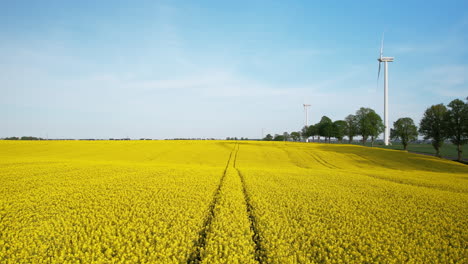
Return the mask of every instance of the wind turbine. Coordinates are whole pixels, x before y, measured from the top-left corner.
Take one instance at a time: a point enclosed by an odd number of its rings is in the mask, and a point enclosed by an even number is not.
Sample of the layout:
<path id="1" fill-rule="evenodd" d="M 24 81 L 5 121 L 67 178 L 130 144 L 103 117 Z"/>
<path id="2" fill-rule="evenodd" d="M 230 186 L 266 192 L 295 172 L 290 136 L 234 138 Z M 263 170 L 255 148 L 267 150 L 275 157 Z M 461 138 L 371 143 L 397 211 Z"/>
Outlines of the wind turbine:
<path id="1" fill-rule="evenodd" d="M 389 62 L 393 62 L 394 61 L 394 57 L 383 57 L 384 36 L 382 36 L 381 46 L 380 51 L 380 56 L 377 60 L 379 61 L 378 75 L 377 82 L 379 79 L 382 61 L 384 64 L 384 123 L 385 127 L 384 134 L 384 145 L 389 145 L 390 127 L 389 129 L 388 120 L 388 67 L 387 63 Z"/>
<path id="2" fill-rule="evenodd" d="M 306 109 L 312 105 L 309 104 L 303 104 L 305 113 L 305 126 L 308 127 L 308 109 Z M 308 138 L 307 137 L 306 142 L 308 142 Z"/>

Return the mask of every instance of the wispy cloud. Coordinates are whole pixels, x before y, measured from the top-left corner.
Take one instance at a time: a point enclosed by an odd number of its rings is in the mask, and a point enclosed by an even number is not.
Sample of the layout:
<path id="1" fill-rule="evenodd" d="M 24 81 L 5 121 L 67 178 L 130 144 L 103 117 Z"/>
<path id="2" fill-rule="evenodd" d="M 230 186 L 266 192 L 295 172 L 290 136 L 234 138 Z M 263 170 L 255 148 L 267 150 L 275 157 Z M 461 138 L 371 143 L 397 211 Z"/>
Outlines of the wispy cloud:
<path id="1" fill-rule="evenodd" d="M 418 78 L 420 85 L 426 92 L 445 97 L 464 96 L 468 93 L 468 65 L 463 65 L 455 64 L 453 65 L 444 65 L 433 67 L 422 72 L 420 78 Z"/>
<path id="2" fill-rule="evenodd" d="M 442 34 L 438 36 L 424 36 L 424 39 L 416 40 L 409 40 L 406 42 L 393 45 L 392 48 L 395 53 L 404 55 L 408 54 L 423 55 L 429 55 L 440 54 L 445 55 L 449 53 L 454 54 L 459 54 L 466 53 L 468 49 L 466 45 L 466 36 L 468 28 L 468 18 L 464 17 L 456 23 L 452 25 Z"/>
<path id="3" fill-rule="evenodd" d="M 441 43 L 409 43 L 405 44 L 398 44 L 393 47 L 394 52 L 397 54 L 406 54 L 410 53 L 415 54 L 430 54 L 442 52 L 447 50 L 447 45 L 445 45 Z"/>
<path id="4" fill-rule="evenodd" d="M 287 94 L 289 89 L 276 87 L 247 78 L 239 74 L 225 70 L 219 69 L 199 71 L 195 74 L 164 79 L 150 80 L 140 79 L 134 77 L 130 79 L 116 75 L 106 74 L 92 77 L 78 81 L 91 87 L 112 87 L 117 91 L 148 92 L 163 92 L 163 91 L 182 94 L 195 91 L 199 96 L 212 97 L 238 97 L 277 96 Z"/>

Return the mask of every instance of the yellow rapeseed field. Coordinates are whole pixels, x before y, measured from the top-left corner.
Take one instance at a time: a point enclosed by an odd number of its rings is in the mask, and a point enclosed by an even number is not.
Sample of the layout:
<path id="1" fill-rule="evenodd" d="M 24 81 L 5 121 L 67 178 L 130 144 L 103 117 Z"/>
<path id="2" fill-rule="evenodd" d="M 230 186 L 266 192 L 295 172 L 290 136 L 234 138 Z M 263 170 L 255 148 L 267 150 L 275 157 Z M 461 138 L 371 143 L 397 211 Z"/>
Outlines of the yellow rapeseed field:
<path id="1" fill-rule="evenodd" d="M 346 145 L 273 142 L 223 141 L 0 141 L 0 263 L 404 263 L 468 263 L 468 166 L 435 158 L 397 151 Z"/>

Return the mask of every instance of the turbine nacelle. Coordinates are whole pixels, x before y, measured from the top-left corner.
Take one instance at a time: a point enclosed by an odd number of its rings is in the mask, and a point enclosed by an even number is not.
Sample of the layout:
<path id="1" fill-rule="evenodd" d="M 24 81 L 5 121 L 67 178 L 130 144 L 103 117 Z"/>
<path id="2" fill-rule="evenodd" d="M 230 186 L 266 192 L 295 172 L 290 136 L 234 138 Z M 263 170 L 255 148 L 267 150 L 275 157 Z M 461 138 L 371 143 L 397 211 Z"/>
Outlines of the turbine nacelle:
<path id="1" fill-rule="evenodd" d="M 379 62 L 392 62 L 394 61 L 394 57 L 381 57 L 377 59 Z"/>

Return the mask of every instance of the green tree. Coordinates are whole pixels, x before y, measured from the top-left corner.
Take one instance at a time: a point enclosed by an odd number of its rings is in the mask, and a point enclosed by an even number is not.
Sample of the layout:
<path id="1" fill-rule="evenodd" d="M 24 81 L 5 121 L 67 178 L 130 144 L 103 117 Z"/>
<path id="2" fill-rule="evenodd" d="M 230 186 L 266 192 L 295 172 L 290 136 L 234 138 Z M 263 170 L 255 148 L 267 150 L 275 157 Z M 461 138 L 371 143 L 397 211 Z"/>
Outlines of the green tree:
<path id="1" fill-rule="evenodd" d="M 331 138 L 333 134 L 333 123 L 331 119 L 326 116 L 323 116 L 318 124 L 318 132 L 319 136 L 321 136 L 325 137 L 326 140 L 327 138 L 329 143 Z"/>
<path id="2" fill-rule="evenodd" d="M 308 132 L 308 128 L 310 127 L 304 126 L 301 131 L 301 135 L 304 139 L 306 142 L 307 140 L 310 136 Z"/>
<path id="3" fill-rule="evenodd" d="M 373 109 L 361 107 L 356 113 L 356 117 L 358 121 L 359 133 L 362 137 L 362 141 L 363 145 L 364 145 L 369 137 L 371 137 L 372 147 L 376 137 L 384 131 L 385 126 L 384 126 L 381 118 Z"/>
<path id="4" fill-rule="evenodd" d="M 288 132 L 284 132 L 283 135 L 283 139 L 284 141 L 288 141 L 290 137 L 290 134 Z"/>
<path id="5" fill-rule="evenodd" d="M 365 108 L 361 107 L 356 113 L 356 117 L 358 121 L 359 135 L 361 135 L 362 139 L 362 143 L 364 146 L 367 140 L 370 135 L 370 124 L 368 119 L 367 118 L 368 113 L 373 110 L 369 108 Z"/>
<path id="6" fill-rule="evenodd" d="M 448 110 L 445 117 L 446 121 L 446 128 L 447 136 L 453 144 L 457 146 L 458 160 L 461 161 L 462 159 L 462 146 L 468 142 L 468 104 L 459 99 L 455 99 L 448 104 L 449 109 Z"/>
<path id="7" fill-rule="evenodd" d="M 299 141 L 301 136 L 300 132 L 291 132 L 290 135 L 294 142 L 295 141 Z"/>
<path id="8" fill-rule="evenodd" d="M 22 140 L 43 140 L 42 138 L 30 136 L 23 136 L 19 139 Z"/>
<path id="9" fill-rule="evenodd" d="M 8 137 L 3 139 L 7 140 L 20 140 L 20 138 L 18 137 Z"/>
<path id="10" fill-rule="evenodd" d="M 436 151 L 436 156 L 440 157 L 440 148 L 442 147 L 443 143 L 447 136 L 447 128 L 445 120 L 447 111 L 447 108 L 442 104 L 438 104 L 430 107 L 426 110 L 422 119 L 420 123 L 419 130 L 420 134 L 424 135 L 424 139 L 431 139 L 433 147 Z"/>
<path id="11" fill-rule="evenodd" d="M 346 134 L 346 129 L 347 125 L 346 121 L 342 120 L 338 120 L 334 122 L 333 123 L 333 130 L 332 128 L 333 133 L 333 137 L 337 138 L 337 139 L 341 144 L 343 139 L 343 138 Z"/>
<path id="12" fill-rule="evenodd" d="M 283 135 L 275 134 L 274 139 L 273 137 L 273 141 L 284 141 L 285 140 Z"/>
<path id="13" fill-rule="evenodd" d="M 263 140 L 266 141 L 272 141 L 273 140 L 273 136 L 271 134 L 267 134 Z"/>
<path id="14" fill-rule="evenodd" d="M 346 135 L 347 135 L 349 139 L 349 143 L 352 143 L 354 136 L 358 135 L 359 133 L 359 122 L 357 116 L 350 114 L 345 119 L 346 125 Z"/>
<path id="15" fill-rule="evenodd" d="M 370 112 L 367 118 L 370 120 L 371 130 L 370 128 L 371 146 L 373 147 L 375 139 L 382 133 L 384 132 L 385 128 L 385 127 L 381 118 L 378 114 L 373 111 L 371 112 Z"/>
<path id="16" fill-rule="evenodd" d="M 314 141 L 316 135 L 317 137 L 318 133 L 318 130 L 317 125 L 310 125 L 307 130 L 308 135 L 311 137 L 312 137 L 312 141 Z"/>
<path id="17" fill-rule="evenodd" d="M 396 121 L 393 124 L 394 129 L 391 129 L 390 137 L 393 139 L 400 139 L 404 147 L 404 150 L 407 150 L 407 146 L 410 141 L 416 140 L 418 135 L 417 128 L 414 123 L 412 119 L 408 117 L 404 117 L 406 118 L 400 118 Z"/>

